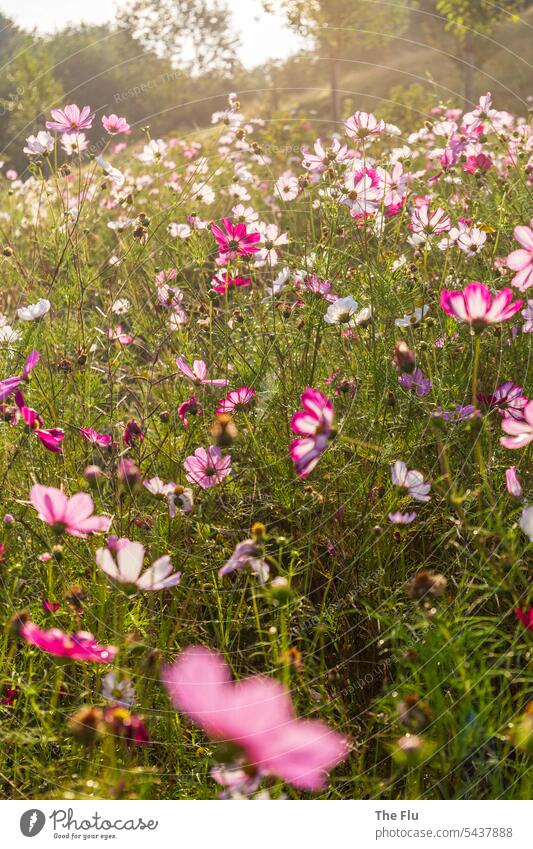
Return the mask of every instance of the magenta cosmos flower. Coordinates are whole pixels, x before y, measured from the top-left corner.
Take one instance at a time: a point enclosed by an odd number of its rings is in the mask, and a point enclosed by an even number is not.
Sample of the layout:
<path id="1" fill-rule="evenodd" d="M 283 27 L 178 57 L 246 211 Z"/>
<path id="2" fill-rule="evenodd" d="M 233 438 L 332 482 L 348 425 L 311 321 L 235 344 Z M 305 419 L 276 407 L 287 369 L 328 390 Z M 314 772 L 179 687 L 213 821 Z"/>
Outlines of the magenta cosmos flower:
<path id="1" fill-rule="evenodd" d="M 291 420 L 291 429 L 302 436 L 292 441 L 290 448 L 291 457 L 295 465 L 295 471 L 300 477 L 304 478 L 315 468 L 321 455 L 324 451 L 332 434 L 334 418 L 334 411 L 332 401 L 318 390 L 307 387 L 301 396 L 303 410 L 295 413 Z"/>
<path id="2" fill-rule="evenodd" d="M 179 369 L 195 384 L 211 386 L 226 386 L 229 381 L 226 379 L 207 379 L 207 364 L 202 360 L 194 360 L 191 368 L 182 357 L 177 357 L 176 362 Z"/>
<path id="3" fill-rule="evenodd" d="M 211 224 L 211 229 L 218 246 L 219 251 L 221 258 L 234 260 L 239 255 L 248 256 L 259 251 L 257 243 L 261 241 L 261 234 L 257 232 L 248 233 L 245 223 L 233 224 L 230 218 L 223 218 L 221 227 L 215 224 Z"/>
<path id="4" fill-rule="evenodd" d="M 533 631 L 533 607 L 528 609 L 516 608 L 515 613 L 517 617 L 524 627 L 529 630 Z"/>
<path id="5" fill-rule="evenodd" d="M 481 282 L 472 282 L 461 291 L 443 290 L 441 296 L 440 307 L 449 315 L 461 322 L 469 323 L 477 331 L 481 330 L 487 325 L 509 320 L 523 305 L 523 301 L 513 301 L 513 291 L 509 288 L 505 288 L 493 296 L 488 287 Z"/>
<path id="6" fill-rule="evenodd" d="M 91 128 L 94 115 L 90 110 L 90 106 L 85 106 L 80 110 L 77 105 L 71 104 L 62 109 L 55 109 L 51 110 L 51 114 L 54 121 L 46 121 L 46 128 L 61 133 L 76 133 L 82 130 Z"/>
<path id="7" fill-rule="evenodd" d="M 70 635 L 56 628 L 42 630 L 31 621 L 23 624 L 20 629 L 20 635 L 29 643 L 50 654 L 79 661 L 90 661 L 98 663 L 109 663 L 113 661 L 119 649 L 113 646 L 103 646 L 99 644 L 91 633 L 79 631 Z"/>
<path id="8" fill-rule="evenodd" d="M 186 472 L 186 477 L 189 482 L 198 484 L 202 488 L 206 489 L 218 485 L 231 471 L 231 455 L 222 456 L 220 448 L 211 445 L 207 450 L 201 447 L 195 450 L 193 454 L 186 458 L 184 465 Z"/>
<path id="9" fill-rule="evenodd" d="M 518 449 L 526 447 L 529 443 L 533 441 L 533 399 L 524 407 L 523 412 L 524 419 L 520 420 L 515 419 L 509 416 L 502 419 L 502 430 L 509 435 L 501 437 L 500 441 L 503 446 L 510 449 Z"/>
<path id="10" fill-rule="evenodd" d="M 105 434 L 99 434 L 97 431 L 90 427 L 86 428 L 80 427 L 79 430 L 84 439 L 92 444 L 95 444 L 101 447 L 109 447 L 112 443 L 112 436 Z"/>
<path id="11" fill-rule="evenodd" d="M 214 739 L 233 744 L 237 751 L 236 764 L 257 775 L 273 775 L 301 789 L 315 791 L 325 787 L 327 772 L 345 759 L 348 754 L 348 739 L 320 721 L 298 719 L 295 715 L 289 692 L 283 685 L 268 677 L 258 676 L 248 678 L 236 683 L 232 681 L 230 669 L 219 654 L 200 646 L 191 646 L 183 652 L 175 663 L 163 670 L 162 679 L 176 708 L 185 713 Z"/>
<path id="12" fill-rule="evenodd" d="M 124 133 L 128 134 L 130 131 L 130 126 L 124 117 L 120 117 L 113 113 L 108 116 L 103 116 L 101 120 L 104 128 L 108 134 L 113 135 Z"/>
<path id="13" fill-rule="evenodd" d="M 232 288 L 236 288 L 249 287 L 251 284 L 251 279 L 242 277 L 243 276 L 232 277 L 227 274 L 224 276 L 216 276 L 212 278 L 212 289 L 219 294 L 224 294 Z"/>
<path id="14" fill-rule="evenodd" d="M 6 400 L 12 393 L 16 391 L 22 382 L 27 379 L 28 376 L 39 361 L 41 355 L 36 351 L 32 351 L 26 360 L 21 374 L 17 376 L 12 376 L 0 381 L 0 402 Z"/>
<path id="15" fill-rule="evenodd" d="M 41 415 L 34 409 L 27 406 L 22 392 L 18 390 L 15 396 L 15 400 L 18 410 L 18 414 L 25 423 L 27 428 L 32 432 L 49 451 L 56 453 L 62 453 L 62 442 L 65 435 L 63 430 L 59 428 L 51 428 L 47 429 L 43 428 L 43 420 Z"/>
<path id="16" fill-rule="evenodd" d="M 220 401 L 216 413 L 221 414 L 235 412 L 241 410 L 250 403 L 255 395 L 255 390 L 252 388 L 245 385 L 235 390 L 231 390 L 226 397 Z"/>
<path id="17" fill-rule="evenodd" d="M 111 522 L 111 518 L 93 515 L 94 505 L 90 495 L 82 492 L 76 494 L 69 498 L 61 490 L 35 483 L 30 492 L 30 500 L 33 506 L 38 512 L 39 518 L 51 526 L 59 533 L 65 532 L 78 537 L 85 538 L 88 533 L 108 532 Z"/>
<path id="18" fill-rule="evenodd" d="M 531 219 L 530 226 L 517 226 L 514 230 L 514 237 L 523 248 L 514 251 L 508 256 L 506 261 L 509 268 L 518 273 L 516 273 L 511 282 L 513 286 L 524 292 L 533 285 L 533 219 Z"/>

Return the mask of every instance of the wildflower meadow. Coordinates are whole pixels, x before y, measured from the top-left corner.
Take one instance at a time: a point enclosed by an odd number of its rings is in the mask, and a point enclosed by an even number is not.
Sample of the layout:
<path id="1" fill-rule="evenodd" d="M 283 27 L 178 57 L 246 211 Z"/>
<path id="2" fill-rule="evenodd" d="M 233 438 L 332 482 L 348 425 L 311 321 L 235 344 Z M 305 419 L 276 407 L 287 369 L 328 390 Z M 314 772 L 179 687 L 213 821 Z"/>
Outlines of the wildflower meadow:
<path id="1" fill-rule="evenodd" d="M 468 108 L 437 100 L 416 128 L 400 127 L 375 113 L 355 109 L 336 128 L 301 118 L 265 120 L 230 94 L 207 128 L 163 138 L 128 120 L 127 98 L 119 115 L 69 100 L 48 112 L 35 132 L 20 142 L 26 160 L 21 170 L 4 164 L 0 178 L 1 617 L 0 718 L 2 796 L 14 799 L 530 799 L 533 743 L 531 544 L 533 540 L 531 334 L 533 330 L 533 131 L 530 115 L 507 112 L 486 92 Z"/>

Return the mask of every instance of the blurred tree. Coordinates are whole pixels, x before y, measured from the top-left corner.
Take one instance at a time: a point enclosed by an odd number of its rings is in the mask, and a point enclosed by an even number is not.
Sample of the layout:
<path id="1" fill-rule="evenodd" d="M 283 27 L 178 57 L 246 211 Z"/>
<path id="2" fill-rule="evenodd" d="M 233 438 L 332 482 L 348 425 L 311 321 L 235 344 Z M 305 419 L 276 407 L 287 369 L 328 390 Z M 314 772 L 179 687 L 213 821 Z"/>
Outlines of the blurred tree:
<path id="1" fill-rule="evenodd" d="M 474 96 L 475 69 L 481 69 L 494 50 L 494 46 L 489 37 L 499 23 L 507 21 L 519 21 L 516 12 L 530 4 L 519 0 L 499 0 L 498 4 L 490 0 L 418 0 L 418 6 L 424 14 L 423 28 L 432 43 L 441 48 L 446 45 L 444 32 L 448 32 L 453 42 L 453 48 L 457 51 L 456 60 L 463 84 L 463 96 L 468 105 L 472 104 Z"/>
<path id="2" fill-rule="evenodd" d="M 392 3 L 379 0 L 262 0 L 266 12 L 280 12 L 285 16 L 290 27 L 300 34 L 311 39 L 316 49 L 327 56 L 329 64 L 331 119 L 336 125 L 341 117 L 340 90 L 340 68 L 343 61 L 349 61 L 353 56 L 354 49 L 359 49 L 363 46 L 377 46 L 387 39 L 400 35 L 408 25 L 411 0 L 405 0 L 401 3 Z"/>
<path id="3" fill-rule="evenodd" d="M 146 49 L 167 57 L 174 67 L 186 68 L 196 75 L 225 74 L 233 71 L 238 63 L 236 55 L 237 38 L 229 27 L 230 13 L 226 5 L 216 0 L 209 2 L 205 0 L 129 0 L 117 15 L 118 22 Z"/>
<path id="4" fill-rule="evenodd" d="M 2 88 L 0 100 L 0 135 L 2 147 L 0 155 L 8 154 L 9 160 L 18 165 L 25 161 L 25 156 L 22 152 L 26 136 L 43 128 L 44 116 L 51 108 L 59 105 L 62 97 L 62 89 L 60 83 L 54 78 L 50 57 L 43 42 L 31 36 L 26 36 L 17 42 L 17 49 L 8 63 L 2 81 Z"/>

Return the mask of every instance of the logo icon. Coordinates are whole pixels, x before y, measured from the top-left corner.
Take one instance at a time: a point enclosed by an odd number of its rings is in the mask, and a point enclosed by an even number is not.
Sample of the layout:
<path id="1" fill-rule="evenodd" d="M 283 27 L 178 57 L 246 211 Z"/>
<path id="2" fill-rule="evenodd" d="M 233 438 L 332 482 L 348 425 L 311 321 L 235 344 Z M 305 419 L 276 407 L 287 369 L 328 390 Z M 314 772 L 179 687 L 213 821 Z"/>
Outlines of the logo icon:
<path id="1" fill-rule="evenodd" d="M 20 819 L 20 830 L 25 837 L 33 837 L 40 833 L 44 826 L 46 821 L 45 813 L 38 809 L 30 809 L 23 813 Z"/>

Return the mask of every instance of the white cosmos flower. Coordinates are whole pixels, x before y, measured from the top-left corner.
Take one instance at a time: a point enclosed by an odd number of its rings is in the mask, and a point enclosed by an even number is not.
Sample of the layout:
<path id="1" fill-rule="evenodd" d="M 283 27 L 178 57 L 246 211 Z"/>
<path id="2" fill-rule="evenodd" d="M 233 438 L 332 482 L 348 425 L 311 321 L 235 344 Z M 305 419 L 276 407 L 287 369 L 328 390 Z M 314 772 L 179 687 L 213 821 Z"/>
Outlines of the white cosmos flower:
<path id="1" fill-rule="evenodd" d="M 14 344 L 20 341 L 21 337 L 21 333 L 15 330 L 8 324 L 4 324 L 4 325 L 0 327 L 0 343 Z"/>
<path id="2" fill-rule="evenodd" d="M 102 169 L 104 172 L 110 179 L 117 188 L 121 188 L 124 184 L 125 180 L 125 176 L 120 170 L 115 168 L 106 160 L 101 156 L 96 156 L 95 161 Z"/>
<path id="3" fill-rule="evenodd" d="M 429 501 L 431 497 L 429 494 L 431 487 L 429 483 L 425 481 L 422 473 L 416 470 L 409 470 L 403 461 L 396 461 L 392 467 L 391 472 L 392 484 L 407 491 L 412 498 L 423 502 Z"/>
<path id="4" fill-rule="evenodd" d="M 123 298 L 121 299 L 117 299 L 112 305 L 112 311 L 114 314 L 121 315 L 125 314 L 129 311 L 130 307 L 130 303 L 128 299 Z"/>
<path id="5" fill-rule="evenodd" d="M 346 324 L 348 325 L 353 323 L 353 319 L 357 312 L 359 305 L 350 294 L 349 296 L 338 299 L 329 306 L 324 316 L 324 321 L 329 324 L 333 325 L 338 324 Z"/>
<path id="6" fill-rule="evenodd" d="M 141 575 L 144 559 L 145 549 L 141 543 L 128 541 L 126 545 L 119 548 L 114 558 L 109 548 L 97 549 L 96 556 L 97 565 L 114 581 L 145 591 L 156 591 L 176 586 L 180 581 L 181 573 L 177 572 L 171 574 L 173 567 L 169 556 L 165 555 L 159 558 Z"/>
<path id="7" fill-rule="evenodd" d="M 44 298 L 40 298 L 37 303 L 27 305 L 28 306 L 17 309 L 17 315 L 20 320 L 27 321 L 31 321 L 39 319 L 46 315 L 50 309 L 51 306 L 50 301 Z"/>

